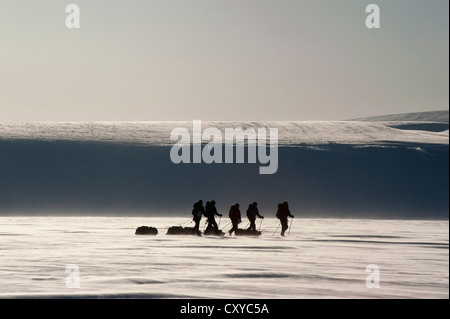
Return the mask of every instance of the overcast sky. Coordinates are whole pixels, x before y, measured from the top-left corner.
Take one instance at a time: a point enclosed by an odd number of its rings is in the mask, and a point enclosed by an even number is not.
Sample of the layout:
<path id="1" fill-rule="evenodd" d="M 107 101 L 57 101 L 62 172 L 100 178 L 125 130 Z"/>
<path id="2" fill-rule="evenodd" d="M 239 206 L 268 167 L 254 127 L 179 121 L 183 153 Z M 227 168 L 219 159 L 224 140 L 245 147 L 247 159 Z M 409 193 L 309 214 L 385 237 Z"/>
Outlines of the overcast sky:
<path id="1" fill-rule="evenodd" d="M 447 109 L 449 97 L 449 35 L 448 0 L 345 0 L 124 0 L 0 0 L 0 121 L 75 121 L 234 120 L 337 120 L 383 114 Z M 365 6 L 370 3 L 379 4 L 381 11 L 381 29 L 371 31 L 365 27 Z M 67 30 L 65 6 L 71 3 L 79 4 L 81 11 L 81 29 Z"/>

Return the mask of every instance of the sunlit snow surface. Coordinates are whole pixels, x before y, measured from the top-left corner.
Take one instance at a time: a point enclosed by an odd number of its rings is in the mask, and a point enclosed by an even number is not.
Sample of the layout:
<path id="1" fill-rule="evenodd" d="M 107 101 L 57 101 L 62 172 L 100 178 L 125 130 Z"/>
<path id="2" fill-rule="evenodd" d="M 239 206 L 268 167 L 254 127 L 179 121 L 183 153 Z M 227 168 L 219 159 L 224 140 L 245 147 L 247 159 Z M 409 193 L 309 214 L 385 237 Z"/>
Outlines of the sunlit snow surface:
<path id="1" fill-rule="evenodd" d="M 0 297 L 46 297 L 193 298 L 449 298 L 449 221 L 352 220 L 338 219 L 294 219 L 289 237 L 279 237 L 278 220 L 267 218 L 256 226 L 264 231 L 262 237 L 198 237 L 165 235 L 169 226 L 180 224 L 192 226 L 188 218 L 60 217 L 2 217 L 0 225 Z M 80 272 L 80 288 L 66 288 L 66 267 L 69 263 L 78 265 Z M 380 267 L 380 288 L 366 288 L 366 267 L 371 263 Z M 159 228 L 158 236 L 136 236 L 133 231 L 142 224 Z M 228 219 L 222 218 L 221 228 L 228 230 Z"/>
<path id="2" fill-rule="evenodd" d="M 332 143 L 355 144 L 368 144 L 373 145 L 391 143 L 409 143 L 414 142 L 438 144 L 449 144 L 449 133 L 448 129 L 441 132 L 433 132 L 417 130 L 407 130 L 394 128 L 398 125 L 413 125 L 419 122 L 398 121 L 382 122 L 333 121 L 308 121 L 304 122 L 292 121 L 259 122 L 243 121 L 230 122 L 218 121 L 204 121 L 202 125 L 202 130 L 211 127 L 218 128 L 223 135 L 225 128 L 254 128 L 257 132 L 257 128 L 278 128 L 278 144 L 282 146 L 305 144 L 325 144 Z M 86 141 L 109 142 L 154 145 L 171 145 L 178 141 L 170 141 L 170 133 L 175 128 L 187 128 L 192 135 L 193 122 L 179 122 L 126 122 L 56 123 L 0 123 L 0 139 L 23 139 L 56 141 L 60 140 L 81 142 Z M 436 123 L 420 122 L 425 124 L 436 125 Z"/>

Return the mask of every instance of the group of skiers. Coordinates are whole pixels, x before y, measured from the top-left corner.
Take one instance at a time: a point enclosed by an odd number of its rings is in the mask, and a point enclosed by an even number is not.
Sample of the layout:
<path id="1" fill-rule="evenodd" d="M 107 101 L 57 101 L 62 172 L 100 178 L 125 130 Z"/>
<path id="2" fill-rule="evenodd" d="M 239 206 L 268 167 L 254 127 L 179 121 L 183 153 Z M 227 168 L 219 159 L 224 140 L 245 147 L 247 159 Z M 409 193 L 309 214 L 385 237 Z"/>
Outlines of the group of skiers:
<path id="1" fill-rule="evenodd" d="M 203 215 L 207 218 L 208 226 L 218 231 L 218 226 L 214 216 L 222 217 L 223 215 L 218 213 L 215 204 L 217 203 L 213 200 L 206 203 L 205 208 L 203 205 L 203 201 L 200 200 L 193 205 L 192 213 L 194 222 L 195 222 L 194 231 L 199 232 L 200 222 Z M 288 217 L 295 218 L 290 212 L 287 201 L 282 203 L 278 204 L 278 208 L 276 216 L 280 220 L 281 226 L 281 236 L 285 236 L 285 233 L 288 228 Z M 230 235 L 238 229 L 238 225 L 242 222 L 241 218 L 240 205 L 237 203 L 231 206 L 229 213 L 229 217 L 232 223 L 232 227 L 229 232 Z M 260 215 L 257 207 L 257 203 L 253 202 L 248 208 L 246 212 L 250 225 L 247 230 L 256 231 L 256 226 L 255 222 L 257 217 L 263 219 L 265 218 L 261 215 Z"/>

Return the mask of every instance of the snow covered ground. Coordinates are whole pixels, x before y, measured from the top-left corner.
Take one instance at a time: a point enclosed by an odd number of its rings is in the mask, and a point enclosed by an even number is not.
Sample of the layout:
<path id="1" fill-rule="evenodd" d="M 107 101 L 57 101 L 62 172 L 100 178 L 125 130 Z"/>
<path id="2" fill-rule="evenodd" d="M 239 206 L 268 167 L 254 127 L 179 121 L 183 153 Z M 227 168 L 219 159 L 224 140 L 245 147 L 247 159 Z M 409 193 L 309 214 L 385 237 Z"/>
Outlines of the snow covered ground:
<path id="1" fill-rule="evenodd" d="M 294 219 L 289 237 L 283 238 L 279 236 L 278 220 L 271 218 L 265 219 L 261 226 L 264 235 L 256 238 L 236 237 L 202 237 L 166 235 L 167 227 L 190 221 L 186 218 L 64 217 L 3 217 L 0 226 L 1 249 L 0 260 L 0 298 L 17 297 L 57 297 L 182 298 L 385 298 L 449 298 L 449 286 L 448 221 L 422 221 L 339 219 Z M 380 288 L 367 288 L 366 279 L 370 275 L 365 268 L 372 263 L 379 267 Z M 149 225 L 157 227 L 160 233 L 156 236 L 134 236 L 135 227 Z M 68 265 L 78 265 L 80 288 L 74 288 L 72 276 L 67 286 L 67 279 L 71 274 L 65 271 Z M 221 219 L 221 228 L 230 229 L 228 219 Z"/>
<path id="2" fill-rule="evenodd" d="M 409 113 L 391 114 L 387 115 L 367 117 L 363 118 L 355 119 L 357 121 L 407 121 L 411 122 L 412 121 L 416 122 L 418 121 L 422 122 L 449 123 L 449 110 L 443 110 L 441 111 L 417 112 Z"/>
<path id="3" fill-rule="evenodd" d="M 203 128 L 216 127 L 223 132 L 225 128 L 279 128 L 279 168 L 275 175 L 259 175 L 257 164 L 173 164 L 169 158 L 171 130 L 176 127 L 193 128 L 191 122 L 0 123 L 0 298 L 25 297 L 287 298 L 449 298 L 448 214 L 449 196 L 449 137 L 448 122 L 412 121 L 410 116 L 402 119 L 391 117 L 386 121 L 284 122 L 203 122 Z M 216 201 L 219 212 L 227 216 L 231 204 L 240 203 L 243 216 L 248 204 L 257 200 L 260 211 L 265 217 L 261 228 L 263 235 L 257 238 L 168 236 L 164 234 L 170 225 L 190 225 L 191 205 L 199 199 Z M 289 237 L 281 239 L 275 214 L 277 203 L 287 200 L 295 217 Z M 380 288 L 366 288 L 366 266 L 376 264 L 380 270 Z M 67 265 L 79 266 L 80 289 L 67 287 Z M 161 232 L 155 237 L 133 235 L 137 226 L 155 226 Z M 225 231 L 230 227 L 226 217 L 219 222 Z"/>
<path id="4" fill-rule="evenodd" d="M 223 133 L 226 128 L 278 128 L 279 146 L 331 144 L 365 144 L 408 143 L 449 144 L 449 129 L 438 132 L 398 129 L 391 126 L 408 125 L 415 123 L 410 121 L 380 122 L 334 121 L 315 121 L 297 122 L 293 121 L 261 122 L 232 122 L 206 121 L 202 123 L 202 130 L 211 127 L 217 128 Z M 170 139 L 170 132 L 176 127 L 185 128 L 192 132 L 193 122 L 108 122 L 72 123 L 0 123 L 0 139 L 8 140 L 12 139 L 29 140 L 61 141 L 106 142 L 138 144 L 158 146 L 175 144 Z M 437 125 L 443 124 L 430 122 L 421 122 L 422 124 Z"/>

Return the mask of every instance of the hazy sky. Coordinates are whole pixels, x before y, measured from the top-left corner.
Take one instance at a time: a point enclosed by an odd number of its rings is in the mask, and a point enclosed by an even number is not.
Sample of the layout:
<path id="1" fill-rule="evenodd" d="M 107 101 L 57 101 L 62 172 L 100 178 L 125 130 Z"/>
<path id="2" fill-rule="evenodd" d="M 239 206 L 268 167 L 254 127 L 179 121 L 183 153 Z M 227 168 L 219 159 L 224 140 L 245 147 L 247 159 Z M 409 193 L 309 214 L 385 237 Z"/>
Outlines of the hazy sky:
<path id="1" fill-rule="evenodd" d="M 345 0 L 124 0 L 0 0 L 0 121 L 44 121 L 213 120 L 336 120 L 382 114 L 447 109 L 449 97 L 449 0 Z M 379 4 L 381 11 L 381 29 L 371 31 L 365 27 L 365 6 L 370 3 Z M 66 8 L 69 3 L 79 4 L 81 11 L 81 28 L 77 30 L 66 29 Z"/>

